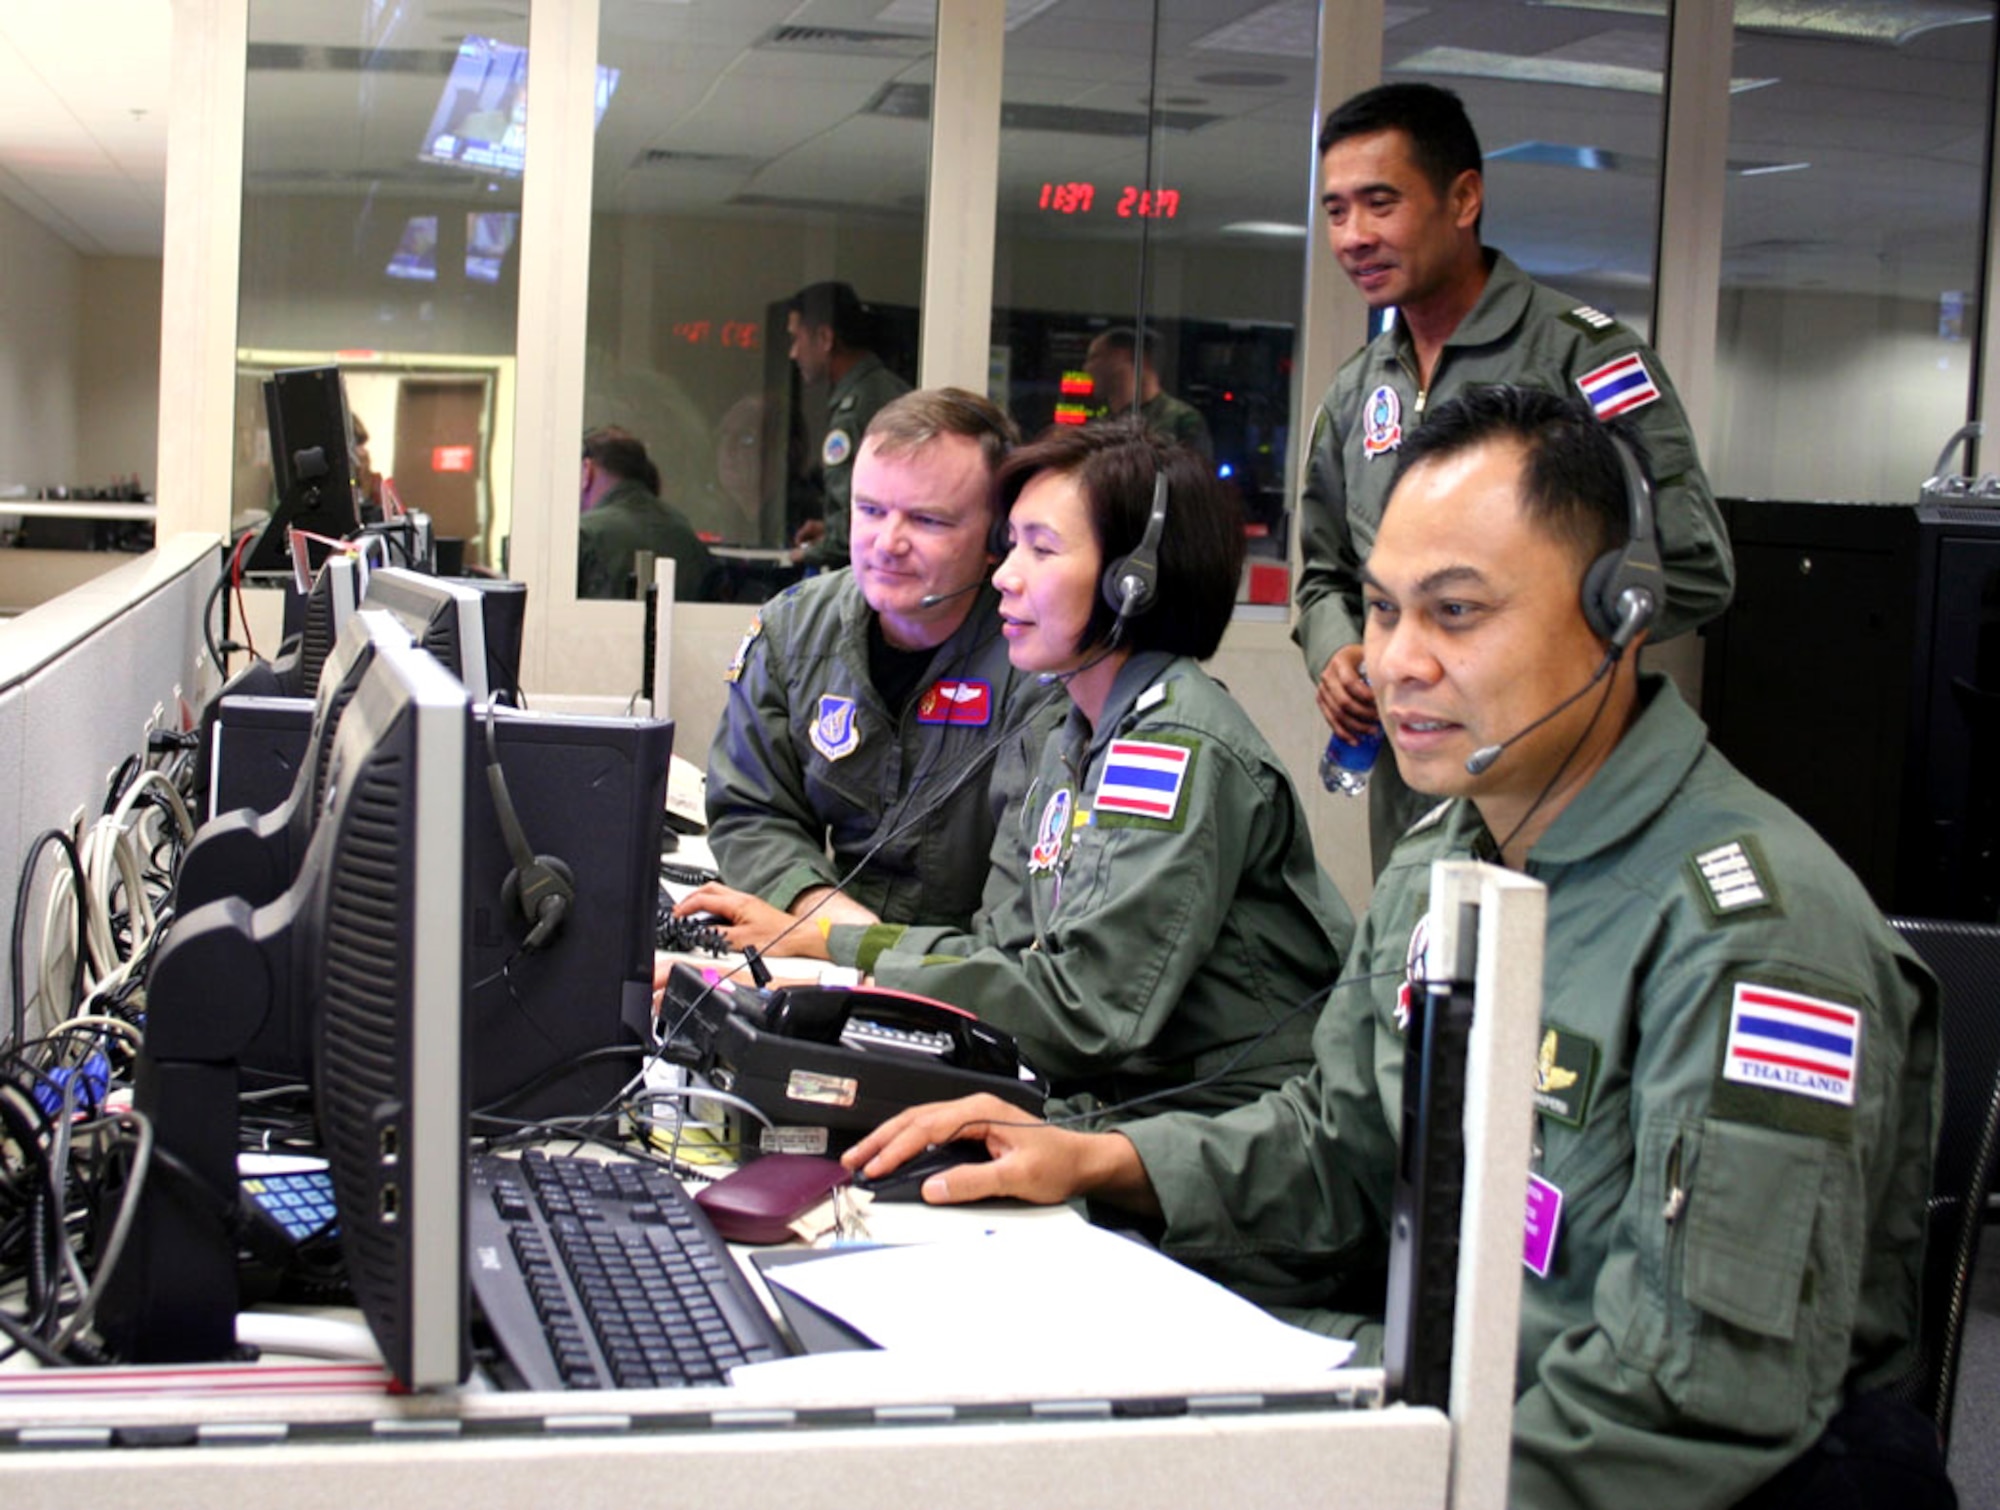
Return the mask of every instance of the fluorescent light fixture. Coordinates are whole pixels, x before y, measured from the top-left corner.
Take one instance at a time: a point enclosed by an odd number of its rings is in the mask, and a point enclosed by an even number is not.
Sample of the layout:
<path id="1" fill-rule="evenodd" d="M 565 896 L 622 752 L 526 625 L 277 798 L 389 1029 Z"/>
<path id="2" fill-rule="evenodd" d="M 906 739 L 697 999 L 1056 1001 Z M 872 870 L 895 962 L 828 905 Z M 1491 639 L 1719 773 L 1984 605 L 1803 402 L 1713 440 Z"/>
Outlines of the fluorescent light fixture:
<path id="1" fill-rule="evenodd" d="M 1233 234 L 1280 239 L 1304 239 L 1308 234 L 1307 227 L 1301 224 L 1271 221 L 1241 221 L 1224 224 L 1220 229 L 1223 234 Z"/>
<path id="2" fill-rule="evenodd" d="M 1626 164 L 1622 154 L 1596 147 L 1527 141 L 1484 154 L 1487 162 L 1503 161 L 1533 165 L 1568 167 L 1588 171 L 1617 171 Z"/>
<path id="3" fill-rule="evenodd" d="M 1737 176 L 1744 177 L 1765 176 L 1806 170 L 1812 166 L 1809 162 L 1800 161 L 1785 163 L 1764 164 L 1743 167 L 1737 170 Z"/>
<path id="4" fill-rule="evenodd" d="M 1656 70 L 1551 57 L 1522 57 L 1470 48 L 1431 47 L 1411 55 L 1393 66 L 1395 72 L 1579 87 L 1659 96 L 1663 93 L 1664 75 Z M 1775 84 L 1776 78 L 1732 79 L 1729 91 L 1734 94 Z"/>
<path id="5" fill-rule="evenodd" d="M 1734 23 L 1738 30 L 1830 38 L 1899 46 L 1937 28 L 1988 22 L 1993 18 L 1990 4 L 1911 3 L 1907 0 L 1735 0 Z M 1544 7 L 1663 17 L 1668 13 L 1667 0 L 1528 0 Z"/>
<path id="6" fill-rule="evenodd" d="M 1319 0 L 1276 0 L 1192 42 L 1190 50 L 1221 51 L 1310 60 L 1317 54 Z M 1431 7 L 1388 0 L 1384 7 L 1384 33 L 1428 13 Z"/>
<path id="7" fill-rule="evenodd" d="M 917 27 L 934 32 L 937 12 L 937 0 L 892 0 L 876 17 L 876 23 Z M 1005 11 L 1005 29 L 1011 32 L 1053 7 L 1059 0 L 1007 0 Z"/>

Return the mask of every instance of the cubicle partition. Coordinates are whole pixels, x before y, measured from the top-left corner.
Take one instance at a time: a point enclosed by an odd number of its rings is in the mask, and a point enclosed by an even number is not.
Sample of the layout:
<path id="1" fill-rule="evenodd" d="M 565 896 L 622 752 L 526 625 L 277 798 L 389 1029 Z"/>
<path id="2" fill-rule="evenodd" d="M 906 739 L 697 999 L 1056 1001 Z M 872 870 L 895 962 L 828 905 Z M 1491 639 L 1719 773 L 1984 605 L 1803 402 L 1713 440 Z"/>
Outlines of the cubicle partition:
<path id="1" fill-rule="evenodd" d="M 0 626 L 0 773 L 0 874 L 0 919 L 13 919 L 22 863 L 37 835 L 50 828 L 69 830 L 78 812 L 93 820 L 102 810 L 111 776 L 126 756 L 144 750 L 148 731 L 157 721 L 178 729 L 182 702 L 195 711 L 218 682 L 204 646 L 201 615 L 220 568 L 219 539 L 211 534 L 177 534 L 154 550 Z M 0 1013 L 10 1020 L 14 1009 L 11 971 L 0 971 Z M 62 863 L 56 854 L 45 854 L 44 865 Z"/>

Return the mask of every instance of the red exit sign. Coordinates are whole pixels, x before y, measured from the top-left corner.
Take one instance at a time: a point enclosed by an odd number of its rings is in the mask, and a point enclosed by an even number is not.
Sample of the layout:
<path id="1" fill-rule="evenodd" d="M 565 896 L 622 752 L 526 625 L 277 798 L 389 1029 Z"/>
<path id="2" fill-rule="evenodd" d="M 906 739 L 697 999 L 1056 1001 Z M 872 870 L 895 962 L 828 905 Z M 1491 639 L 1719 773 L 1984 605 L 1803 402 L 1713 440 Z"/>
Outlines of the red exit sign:
<path id="1" fill-rule="evenodd" d="M 1122 188 L 1110 209 L 1119 218 L 1177 219 L 1181 196 L 1177 189 L 1149 189 L 1128 185 Z M 1092 213 L 1098 196 L 1095 184 L 1080 182 L 1046 182 L 1041 186 L 1038 208 L 1049 213 L 1071 216 Z"/>
<path id="2" fill-rule="evenodd" d="M 432 469 L 438 473 L 470 473 L 474 470 L 475 448 L 470 445 L 435 446 L 432 451 Z"/>

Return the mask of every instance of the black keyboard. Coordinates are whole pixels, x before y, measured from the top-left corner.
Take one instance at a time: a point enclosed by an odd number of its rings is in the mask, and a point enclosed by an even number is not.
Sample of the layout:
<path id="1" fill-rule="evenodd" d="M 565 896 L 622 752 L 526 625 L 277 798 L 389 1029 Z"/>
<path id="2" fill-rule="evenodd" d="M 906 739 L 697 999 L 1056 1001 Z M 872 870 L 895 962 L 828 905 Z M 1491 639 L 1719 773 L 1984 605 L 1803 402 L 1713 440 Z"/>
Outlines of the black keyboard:
<path id="1" fill-rule="evenodd" d="M 517 1160 L 482 1155 L 473 1159 L 469 1259 L 475 1295 L 500 1348 L 525 1387 L 533 1389 L 643 1388 L 725 1384 L 731 1366 L 785 1356 L 787 1348 L 721 1239 L 671 1173 L 652 1165 L 530 1153 Z"/>

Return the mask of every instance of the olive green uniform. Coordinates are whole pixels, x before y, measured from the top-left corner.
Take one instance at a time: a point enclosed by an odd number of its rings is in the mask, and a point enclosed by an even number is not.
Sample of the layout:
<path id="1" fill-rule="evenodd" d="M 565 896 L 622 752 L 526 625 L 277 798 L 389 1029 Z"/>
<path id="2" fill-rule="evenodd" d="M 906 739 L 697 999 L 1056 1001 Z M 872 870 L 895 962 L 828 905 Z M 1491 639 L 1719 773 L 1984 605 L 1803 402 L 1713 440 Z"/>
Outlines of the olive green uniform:
<path id="1" fill-rule="evenodd" d="M 1140 415 L 1149 429 L 1212 461 L 1214 453 L 1212 440 L 1206 421 L 1198 410 L 1181 399 L 1162 391 L 1138 407 Z"/>
<path id="2" fill-rule="evenodd" d="M 1644 711 L 1607 762 L 1531 850 L 1526 870 L 1549 887 L 1534 1173 L 1562 1196 L 1546 1276 L 1524 1275 L 1510 1503 L 1520 1507 L 1729 1507 L 1813 1444 L 1849 1389 L 1865 1389 L 1895 1371 L 1916 1328 L 1930 1164 L 1940 1087 L 1936 987 L 1847 870 L 1802 821 L 1727 765 L 1669 683 L 1644 679 Z M 1127 1129 L 1166 1212 L 1167 1248 L 1270 1305 L 1323 1306 L 1340 1280 L 1379 1262 L 1393 1183 L 1403 1050 L 1394 979 L 1335 994 L 1318 1027 L 1313 1071 L 1225 1119 L 1159 1118 Z M 1349 973 L 1400 972 L 1412 955 L 1433 858 L 1495 855 L 1474 807 L 1459 801 L 1412 827 L 1378 885 Z M 1770 1064 L 1758 1016 L 1808 1004 L 1851 1050 L 1812 1075 Z M 1319 1312 L 1305 1319 L 1327 1330 L 1355 1331 L 1357 1321 Z"/>
<path id="3" fill-rule="evenodd" d="M 853 464 L 873 415 L 894 399 L 910 391 L 910 385 L 887 368 L 873 353 L 863 353 L 832 387 L 828 402 L 828 423 L 820 454 L 825 535 L 805 549 L 801 564 L 826 568 L 847 566 L 850 556 L 850 521 Z"/>
<path id="4" fill-rule="evenodd" d="M 676 561 L 676 598 L 696 602 L 706 597 L 715 562 L 687 520 L 639 482 L 621 478 L 582 519 L 579 528 L 577 597 L 589 599 L 625 598 L 632 595 L 628 580 L 633 571 L 636 552 L 644 550 Z"/>
<path id="5" fill-rule="evenodd" d="M 1421 423 L 1424 414 L 1469 387 L 1502 382 L 1589 399 L 1600 414 L 1621 411 L 1643 434 L 1656 487 L 1656 521 L 1665 572 L 1666 601 L 1651 628 L 1652 639 L 1672 638 L 1718 615 L 1730 602 L 1735 578 L 1730 544 L 1679 400 L 1656 354 L 1609 316 L 1530 279 L 1506 255 L 1488 250 L 1490 273 L 1479 300 L 1445 343 L 1436 360 L 1428 390 L 1419 388 L 1415 345 L 1401 322 L 1356 353 L 1341 369 L 1316 415 L 1301 506 L 1303 563 L 1295 597 L 1299 612 L 1294 635 L 1316 680 L 1335 651 L 1362 640 L 1364 622 L 1360 568 L 1372 548 L 1388 498 L 1402 437 Z M 1379 873 L 1398 834 L 1428 803 L 1404 788 L 1391 760 L 1379 760 L 1370 795 L 1372 859 Z"/>
<path id="6" fill-rule="evenodd" d="M 960 628 L 938 648 L 907 708 L 888 708 L 870 678 L 868 635 L 874 617 L 849 569 L 799 583 L 762 607 L 726 674 L 733 684 L 710 751 L 706 795 L 710 845 L 724 881 L 785 909 L 807 888 L 835 884 L 872 852 L 846 893 L 885 919 L 971 921 L 987 878 L 984 860 L 1003 814 L 1025 784 L 1033 755 L 1063 702 L 1059 692 L 1011 668 L 991 586 L 981 588 Z"/>
<path id="7" fill-rule="evenodd" d="M 1305 815 L 1280 761 L 1233 698 L 1189 659 L 1142 651 L 1120 668 L 1096 731 L 1078 709 L 1048 739 L 1017 823 L 994 841 L 994 874 L 1026 870 L 1012 898 L 994 903 L 979 930 L 952 938 L 935 929 L 833 927 L 829 941 L 835 959 L 871 971 L 879 983 L 957 1003 L 1013 1035 L 1068 1109 L 1082 1111 L 1149 1094 L 1170 1107 L 1207 1111 L 1238 1105 L 1307 1066 L 1318 999 L 1335 976 L 1354 929 L 1351 915 L 1313 857 Z"/>

